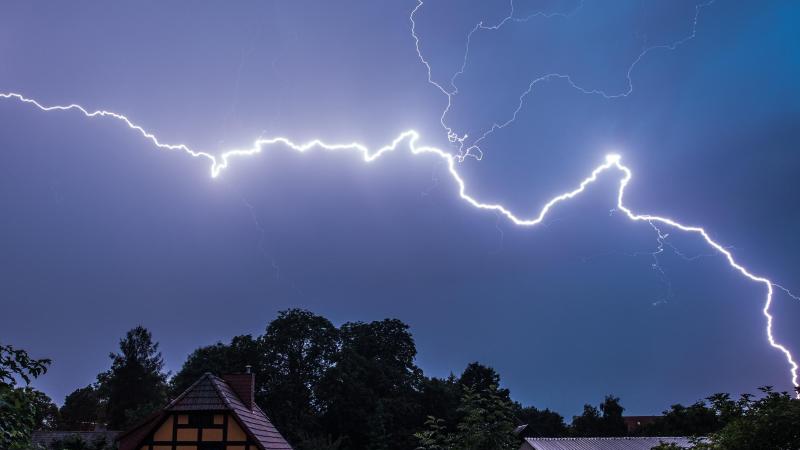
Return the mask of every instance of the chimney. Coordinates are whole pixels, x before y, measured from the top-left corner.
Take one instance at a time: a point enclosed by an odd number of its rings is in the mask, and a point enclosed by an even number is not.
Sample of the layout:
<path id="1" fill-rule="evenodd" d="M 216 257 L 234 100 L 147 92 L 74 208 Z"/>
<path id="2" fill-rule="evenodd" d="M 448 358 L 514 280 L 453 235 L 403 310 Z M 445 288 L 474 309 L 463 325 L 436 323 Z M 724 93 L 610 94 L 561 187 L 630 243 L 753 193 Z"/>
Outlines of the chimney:
<path id="1" fill-rule="evenodd" d="M 247 408 L 251 410 L 254 408 L 254 400 L 255 378 L 254 374 L 251 371 L 251 366 L 247 365 L 246 368 L 246 373 L 240 374 L 227 374 L 222 376 L 222 377 L 236 394 Z"/>

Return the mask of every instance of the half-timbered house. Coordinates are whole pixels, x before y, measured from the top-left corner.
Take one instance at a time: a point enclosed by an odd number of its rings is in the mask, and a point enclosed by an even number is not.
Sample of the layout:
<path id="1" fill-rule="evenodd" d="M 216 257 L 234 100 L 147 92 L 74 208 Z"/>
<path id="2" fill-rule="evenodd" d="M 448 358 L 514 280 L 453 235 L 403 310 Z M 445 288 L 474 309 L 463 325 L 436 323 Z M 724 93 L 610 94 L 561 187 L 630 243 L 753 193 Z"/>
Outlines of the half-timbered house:
<path id="1" fill-rule="evenodd" d="M 189 388 L 163 408 L 117 438 L 120 450 L 291 450 L 291 447 L 254 401 L 254 375 L 250 373 L 230 375 L 225 375 L 221 378 L 207 372 Z"/>

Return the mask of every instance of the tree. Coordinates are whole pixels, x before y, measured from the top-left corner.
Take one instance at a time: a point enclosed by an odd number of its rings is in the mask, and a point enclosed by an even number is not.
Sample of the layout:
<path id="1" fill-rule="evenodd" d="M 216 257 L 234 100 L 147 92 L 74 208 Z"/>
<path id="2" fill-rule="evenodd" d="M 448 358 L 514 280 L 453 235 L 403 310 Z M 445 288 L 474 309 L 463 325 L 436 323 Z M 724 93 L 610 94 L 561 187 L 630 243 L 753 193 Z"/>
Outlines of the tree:
<path id="1" fill-rule="evenodd" d="M 570 430 L 572 435 L 585 437 L 600 436 L 601 428 L 602 428 L 600 411 L 595 407 L 589 404 L 584 405 L 583 413 L 579 416 L 574 416 L 572 422 Z"/>
<path id="2" fill-rule="evenodd" d="M 507 399 L 510 399 L 510 390 L 499 388 L 500 382 L 500 376 L 494 368 L 483 365 L 477 362 L 472 362 L 466 367 L 459 380 L 462 386 L 471 388 L 477 392 L 487 392 L 494 389 L 497 393 Z"/>
<path id="3" fill-rule="evenodd" d="M 26 351 L 7 345 L 0 345 L 0 449 L 22 449 L 28 447 L 32 431 L 37 425 L 37 421 L 42 420 L 41 411 L 37 406 L 37 402 L 41 403 L 42 398 L 33 389 L 28 386 L 32 379 L 40 376 L 46 372 L 51 361 L 47 359 L 35 359 L 30 357 Z M 25 387 L 18 387 L 18 378 L 25 382 Z"/>
<path id="4" fill-rule="evenodd" d="M 724 398 L 719 402 L 719 397 L 711 401 L 719 414 L 729 413 L 727 424 L 718 432 L 711 434 L 708 441 L 694 446 L 697 450 L 791 450 L 800 448 L 800 400 L 792 397 L 787 392 L 774 392 L 771 387 L 761 387 L 762 397 L 756 400 L 750 395 L 743 395 L 733 405 L 729 399 Z"/>
<path id="5" fill-rule="evenodd" d="M 607 437 L 622 436 L 627 436 L 627 427 L 623 419 L 624 408 L 620 405 L 620 398 L 608 395 L 600 406 L 602 414 L 601 429 L 601 436 Z"/>
<path id="6" fill-rule="evenodd" d="M 462 416 L 457 426 L 457 432 L 454 441 L 456 448 L 462 450 L 513 450 L 519 448 L 520 440 L 514 433 L 516 425 L 513 415 L 513 406 L 509 400 L 505 398 L 504 393 L 495 386 L 490 386 L 483 391 L 477 391 L 470 387 L 465 387 L 459 412 Z"/>
<path id="7" fill-rule="evenodd" d="M 582 416 L 574 416 L 571 428 L 572 434 L 576 436 L 609 437 L 624 436 L 627 434 L 627 428 L 622 417 L 624 409 L 619 402 L 619 398 L 608 395 L 604 400 L 599 409 L 589 404 L 584 405 L 584 410 Z"/>
<path id="8" fill-rule="evenodd" d="M 53 402 L 50 397 L 40 391 L 35 390 L 31 390 L 30 397 L 34 407 L 34 429 L 41 430 L 54 430 L 58 427 L 59 419 L 59 409 Z"/>
<path id="9" fill-rule="evenodd" d="M 422 397 L 424 410 L 438 409 L 439 415 L 429 414 L 422 430 L 414 434 L 420 450 L 490 450 L 517 449 L 520 444 L 520 438 L 515 432 L 518 421 L 516 417 L 522 408 L 511 401 L 508 389 L 499 388 L 500 376 L 493 368 L 474 362 L 469 364 L 458 379 L 453 376 L 443 380 L 431 379 L 423 383 Z"/>
<path id="10" fill-rule="evenodd" d="M 559 437 L 567 435 L 568 429 L 561 415 L 548 409 L 540 410 L 534 407 L 525 407 L 517 406 L 516 416 L 520 422 L 526 425 L 525 429 L 522 432 L 522 437 Z"/>
<path id="11" fill-rule="evenodd" d="M 637 430 L 637 434 L 644 436 L 705 436 L 720 429 L 722 425 L 721 419 L 714 410 L 701 401 L 687 407 L 679 404 L 673 405 L 652 423 L 644 425 Z"/>
<path id="12" fill-rule="evenodd" d="M 422 426 L 424 419 L 419 413 L 420 409 L 417 401 L 422 380 L 421 370 L 413 363 L 416 353 L 415 344 L 406 324 L 393 318 L 369 323 L 356 322 L 344 324 L 340 329 L 341 348 L 336 357 L 334 366 L 330 367 L 324 376 L 318 390 L 322 408 L 324 428 L 332 435 L 345 437 L 342 448 L 346 450 L 369 450 L 383 446 L 391 450 L 406 450 L 414 446 L 413 432 Z M 374 430 L 386 430 L 380 437 Z"/>
<path id="13" fill-rule="evenodd" d="M 75 435 L 68 436 L 63 439 L 54 441 L 51 445 L 51 447 L 59 450 L 112 450 L 116 448 L 113 442 L 109 442 L 105 437 L 100 437 L 90 442 L 88 442 L 76 433 Z"/>
<path id="14" fill-rule="evenodd" d="M 459 418 L 454 431 L 449 431 L 444 420 L 432 416 L 428 416 L 423 430 L 414 434 L 418 443 L 417 450 L 516 450 L 521 442 L 520 437 L 515 434 L 514 406 L 495 385 L 490 385 L 479 391 L 471 387 L 464 387 L 458 410 Z"/>
<path id="15" fill-rule="evenodd" d="M 100 397 L 105 403 L 108 426 L 113 429 L 125 429 L 164 404 L 167 397 L 167 374 L 163 370 L 164 364 L 162 356 L 158 349 L 158 343 L 153 342 L 151 333 L 141 325 L 126 333 L 126 337 L 120 340 L 120 353 L 111 353 L 112 364 L 110 370 L 98 375 L 98 385 Z"/>
<path id="16" fill-rule="evenodd" d="M 94 429 L 95 425 L 102 421 L 102 405 L 97 388 L 93 384 L 82 388 L 77 389 L 66 396 L 63 406 L 60 409 L 60 419 L 59 428 L 63 430 L 86 431 L 90 431 Z"/>
<path id="17" fill-rule="evenodd" d="M 454 431 L 458 418 L 458 414 L 457 410 L 461 402 L 462 386 L 457 378 L 452 374 L 447 378 L 442 379 L 436 378 L 423 378 L 421 386 L 421 391 L 419 395 L 420 415 L 426 418 L 426 424 L 432 417 L 441 421 L 448 431 Z"/>
<path id="18" fill-rule="evenodd" d="M 9 345 L 0 345 L 0 386 L 9 386 L 13 387 L 17 385 L 17 377 L 22 379 L 27 386 L 33 379 L 45 374 L 51 362 L 49 359 L 37 359 L 31 358 L 25 350 L 17 349 Z"/>
<path id="19" fill-rule="evenodd" d="M 320 439 L 329 439 L 321 428 L 320 419 L 322 408 L 317 392 L 319 383 L 323 376 L 332 366 L 338 350 L 338 330 L 330 321 L 323 317 L 302 309 L 290 309 L 279 313 L 278 317 L 269 324 L 259 341 L 263 354 L 257 366 L 257 399 L 269 414 L 271 418 L 291 442 L 302 444 L 308 440 L 316 442 Z"/>
<path id="20" fill-rule="evenodd" d="M 762 394 L 758 399 L 749 394 L 744 394 L 737 400 L 732 400 L 728 394 L 716 394 L 707 399 L 710 405 L 709 409 L 701 402 L 702 407 L 712 411 L 723 426 L 717 431 L 709 434 L 704 438 L 695 438 L 692 448 L 696 450 L 794 450 L 800 448 L 800 401 L 785 392 L 777 393 L 770 387 L 759 388 Z M 653 450 L 676 450 L 677 446 L 669 444 L 662 444 Z M 704 411 L 702 423 L 706 420 Z"/>
<path id="21" fill-rule="evenodd" d="M 420 442 L 416 450 L 448 450 L 452 448 L 451 436 L 446 427 L 444 419 L 440 419 L 433 416 L 428 416 L 425 422 L 425 426 L 424 430 L 414 434 L 414 437 Z"/>
<path id="22" fill-rule="evenodd" d="M 190 354 L 180 370 L 173 378 L 170 383 L 170 392 L 173 397 L 179 395 L 205 373 L 209 372 L 219 376 L 228 373 L 234 373 L 244 371 L 246 366 L 250 365 L 256 368 L 257 380 L 261 380 L 257 369 L 262 366 L 263 354 L 263 349 L 259 339 L 255 339 L 250 335 L 234 336 L 229 344 L 218 343 L 209 346 L 198 348 Z"/>

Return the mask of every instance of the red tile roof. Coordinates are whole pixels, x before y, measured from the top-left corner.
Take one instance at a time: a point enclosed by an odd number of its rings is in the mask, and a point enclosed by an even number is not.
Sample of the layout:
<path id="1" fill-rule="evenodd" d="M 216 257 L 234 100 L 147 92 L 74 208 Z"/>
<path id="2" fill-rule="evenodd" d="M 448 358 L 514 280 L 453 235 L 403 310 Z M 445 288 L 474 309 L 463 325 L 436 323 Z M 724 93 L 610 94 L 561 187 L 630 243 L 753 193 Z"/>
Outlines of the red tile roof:
<path id="1" fill-rule="evenodd" d="M 255 404 L 250 408 L 246 407 L 227 382 L 222 379 L 210 374 L 205 374 L 210 378 L 220 394 L 227 407 L 239 421 L 243 428 L 254 440 L 260 444 L 263 450 L 292 450 L 291 446 L 287 442 L 274 426 L 263 411 Z"/>

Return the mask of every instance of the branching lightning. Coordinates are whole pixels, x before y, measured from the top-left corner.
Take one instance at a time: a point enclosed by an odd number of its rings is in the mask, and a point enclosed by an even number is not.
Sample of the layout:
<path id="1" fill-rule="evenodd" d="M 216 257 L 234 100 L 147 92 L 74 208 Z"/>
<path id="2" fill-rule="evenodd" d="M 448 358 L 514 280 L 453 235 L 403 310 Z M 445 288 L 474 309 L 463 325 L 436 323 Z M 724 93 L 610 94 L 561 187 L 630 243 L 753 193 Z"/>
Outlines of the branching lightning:
<path id="1" fill-rule="evenodd" d="M 471 143 L 467 141 L 468 135 L 455 132 L 447 123 L 446 118 L 452 107 L 454 98 L 459 92 L 456 79 L 464 73 L 468 64 L 471 44 L 474 35 L 481 31 L 490 32 L 499 30 L 508 24 L 525 23 L 536 17 L 550 18 L 568 18 L 581 11 L 584 5 L 584 0 L 580 0 L 577 7 L 567 13 L 559 12 L 551 13 L 537 12 L 521 17 L 515 17 L 514 0 L 509 0 L 509 13 L 494 25 L 487 25 L 481 20 L 470 30 L 465 39 L 465 50 L 460 68 L 451 77 L 449 90 L 433 79 L 431 65 L 420 50 L 420 39 L 417 33 L 415 17 L 418 12 L 425 4 L 425 0 L 417 0 L 417 4 L 410 14 L 411 32 L 418 58 L 426 68 L 428 83 L 434 86 L 447 97 L 447 104 L 440 117 L 440 123 L 447 133 L 449 141 L 459 146 L 459 158 L 472 157 L 479 160 L 484 156 L 480 144 L 494 133 L 509 126 L 515 122 L 527 99 L 539 84 L 553 80 L 560 80 L 565 82 L 572 88 L 584 94 L 599 96 L 607 100 L 617 99 L 627 97 L 634 92 L 633 72 L 643 59 L 650 53 L 660 50 L 674 50 L 695 38 L 701 10 L 713 4 L 716 0 L 707 0 L 696 5 L 690 33 L 682 38 L 670 43 L 660 44 L 645 47 L 630 63 L 626 71 L 626 88 L 619 92 L 611 92 L 601 89 L 584 86 L 574 81 L 572 75 L 560 73 L 547 73 L 532 79 L 525 90 L 519 95 L 517 107 L 507 120 L 494 123 Z"/>
<path id="2" fill-rule="evenodd" d="M 635 213 L 624 204 L 624 193 L 632 178 L 632 171 L 621 162 L 621 156 L 614 154 L 607 155 L 604 163 L 598 166 L 574 189 L 557 195 L 546 202 L 536 215 L 529 217 L 519 216 L 501 204 L 482 202 L 468 192 L 466 183 L 458 171 L 460 157 L 435 147 L 419 145 L 420 135 L 414 130 L 404 131 L 389 144 L 373 151 L 360 143 L 330 144 L 317 139 L 303 143 L 296 143 L 286 137 L 259 138 L 248 148 L 231 149 L 218 155 L 193 149 L 185 144 L 171 144 L 162 142 L 153 134 L 120 113 L 103 110 L 91 111 L 78 104 L 48 106 L 17 93 L 0 93 L 0 98 L 13 100 L 36 107 L 42 111 L 76 111 L 88 118 L 106 117 L 120 121 L 161 150 L 181 151 L 195 158 L 204 158 L 209 161 L 211 178 L 217 178 L 233 159 L 256 155 L 271 147 L 283 147 L 302 154 L 316 148 L 325 151 L 347 151 L 359 155 L 366 164 L 372 162 L 386 154 L 400 149 L 402 143 L 412 155 L 432 155 L 445 163 L 452 181 L 457 185 L 459 198 L 476 209 L 492 211 L 505 218 L 515 225 L 523 227 L 531 227 L 541 224 L 554 206 L 580 195 L 605 172 L 612 170 L 622 172 L 617 193 L 616 210 L 621 211 L 629 220 L 645 222 L 656 228 L 660 241 L 666 236 L 661 230 L 663 226 L 698 235 L 728 262 L 729 266 L 750 280 L 765 285 L 766 295 L 762 311 L 766 321 L 766 334 L 769 345 L 781 352 L 790 367 L 791 383 L 798 388 L 798 365 L 789 349 L 773 337 L 773 317 L 770 312 L 775 288 L 782 290 L 794 298 L 798 298 L 785 288 L 764 277 L 753 273 L 737 261 L 729 250 L 714 240 L 703 227 L 686 225 L 667 217 Z"/>
<path id="3" fill-rule="evenodd" d="M 510 24 L 525 23 L 536 17 L 566 19 L 582 10 L 583 0 L 572 11 L 552 13 L 536 12 L 526 16 L 516 16 L 514 0 L 509 0 L 509 13 L 494 24 L 477 23 L 465 37 L 463 58 L 459 68 L 445 84 L 434 80 L 431 65 L 423 54 L 416 28 L 415 16 L 424 4 L 424 0 L 418 0 L 410 15 L 411 32 L 418 58 L 427 70 L 427 81 L 446 96 L 447 104 L 440 117 L 440 122 L 457 151 L 452 153 L 439 148 L 420 144 L 421 137 L 417 131 L 409 130 L 400 134 L 387 145 L 373 150 L 359 143 L 327 143 L 319 139 L 298 144 L 287 137 L 259 137 L 248 147 L 230 149 L 220 153 L 195 150 L 188 145 L 162 142 L 156 135 L 122 114 L 113 111 L 88 109 L 78 104 L 48 105 L 15 92 L 0 92 L 0 98 L 32 106 L 44 112 L 67 111 L 77 112 L 88 118 L 110 118 L 122 123 L 160 150 L 182 152 L 192 157 L 208 160 L 211 178 L 217 178 L 234 160 L 256 155 L 272 148 L 282 148 L 301 153 L 314 150 L 355 153 L 366 163 L 370 163 L 391 152 L 406 150 L 413 155 L 428 155 L 447 165 L 447 173 L 458 188 L 459 198 L 473 208 L 495 212 L 499 220 L 503 218 L 519 227 L 532 227 L 542 224 L 553 207 L 580 195 L 604 173 L 613 171 L 620 174 L 615 209 L 633 222 L 645 222 L 653 228 L 657 236 L 657 249 L 652 253 L 653 265 L 669 288 L 669 282 L 659 262 L 659 256 L 668 246 L 685 259 L 692 259 L 680 253 L 667 240 L 669 234 L 665 229 L 673 229 L 699 236 L 737 272 L 752 281 L 763 285 L 766 291 L 762 312 L 766 320 L 765 332 L 769 345 L 783 354 L 788 364 L 792 384 L 798 388 L 798 365 L 789 349 L 774 338 L 773 331 L 773 316 L 770 310 L 776 288 L 795 300 L 800 298 L 783 286 L 752 272 L 735 259 L 730 248 L 720 245 L 703 227 L 686 225 L 667 217 L 635 213 L 624 204 L 625 192 L 632 178 L 632 170 L 622 163 L 619 155 L 611 154 L 573 189 L 560 194 L 547 201 L 536 214 L 528 217 L 516 214 L 502 204 L 483 202 L 468 191 L 466 183 L 458 171 L 459 164 L 468 156 L 481 159 L 483 154 L 480 145 L 493 133 L 513 124 L 534 88 L 545 81 L 560 80 L 584 94 L 596 95 L 609 100 L 629 96 L 634 90 L 632 75 L 638 64 L 650 53 L 657 50 L 673 50 L 696 37 L 698 20 L 702 9 L 712 4 L 715 0 L 707 0 L 696 5 L 690 34 L 675 42 L 646 47 L 631 62 L 626 71 L 627 85 L 621 92 L 611 92 L 577 84 L 569 74 L 553 73 L 541 75 L 531 81 L 519 97 L 518 105 L 507 120 L 494 123 L 470 142 L 466 134 L 460 134 L 447 124 L 447 116 L 453 106 L 453 97 L 459 93 L 456 81 L 467 69 L 472 40 L 477 33 L 496 31 Z M 261 234 L 258 246 L 267 259 L 267 254 L 264 248 L 264 231 L 252 206 L 243 200 Z M 269 258 L 277 278 L 279 271 L 274 259 Z"/>

